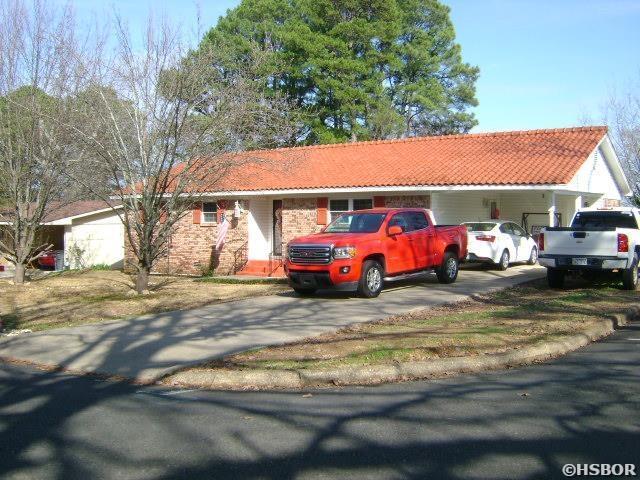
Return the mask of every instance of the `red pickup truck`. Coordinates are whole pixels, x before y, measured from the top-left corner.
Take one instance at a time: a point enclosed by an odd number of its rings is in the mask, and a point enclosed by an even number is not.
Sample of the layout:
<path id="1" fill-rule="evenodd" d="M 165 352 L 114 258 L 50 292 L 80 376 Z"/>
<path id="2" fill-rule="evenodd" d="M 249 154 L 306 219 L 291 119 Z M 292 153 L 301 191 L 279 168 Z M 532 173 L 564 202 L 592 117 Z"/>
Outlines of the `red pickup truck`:
<path id="1" fill-rule="evenodd" d="M 467 256 L 467 232 L 465 226 L 436 226 L 431 210 L 412 208 L 376 208 L 342 213 L 320 233 L 294 239 L 287 246 L 285 253 L 286 257 L 284 267 L 291 287 L 299 294 L 311 294 L 321 288 L 333 288 L 343 290 L 357 290 L 360 295 L 369 298 L 378 296 L 382 289 L 385 278 L 395 277 L 434 269 L 440 283 L 452 283 L 457 279 L 459 262 Z"/>

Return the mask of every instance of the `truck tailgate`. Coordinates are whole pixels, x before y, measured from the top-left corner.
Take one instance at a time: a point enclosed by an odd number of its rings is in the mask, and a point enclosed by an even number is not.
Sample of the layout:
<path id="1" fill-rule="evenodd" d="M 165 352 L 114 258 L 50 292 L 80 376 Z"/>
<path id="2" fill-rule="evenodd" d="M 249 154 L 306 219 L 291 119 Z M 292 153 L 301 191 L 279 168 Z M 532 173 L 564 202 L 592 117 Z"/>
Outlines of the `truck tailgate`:
<path id="1" fill-rule="evenodd" d="M 585 256 L 617 257 L 618 253 L 617 233 L 615 229 L 589 230 L 566 228 L 549 228 L 545 230 L 544 247 L 542 254 L 549 255 Z"/>

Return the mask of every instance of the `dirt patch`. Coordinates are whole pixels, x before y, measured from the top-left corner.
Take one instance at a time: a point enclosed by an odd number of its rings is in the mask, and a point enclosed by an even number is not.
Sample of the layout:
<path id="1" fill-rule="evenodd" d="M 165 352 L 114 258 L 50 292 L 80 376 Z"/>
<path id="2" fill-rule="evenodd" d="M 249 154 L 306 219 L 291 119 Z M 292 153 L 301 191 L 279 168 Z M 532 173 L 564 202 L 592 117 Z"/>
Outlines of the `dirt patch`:
<path id="1" fill-rule="evenodd" d="M 464 357 L 497 354 L 566 337 L 593 327 L 615 314 L 624 312 L 630 303 L 640 301 L 640 293 L 621 290 L 610 286 L 590 288 L 581 284 L 570 290 L 551 290 L 541 281 L 482 296 L 477 296 L 473 300 L 393 317 L 375 322 L 358 324 L 330 333 L 279 346 L 262 348 L 229 356 L 220 361 L 208 363 L 204 368 L 244 370 L 259 369 L 283 369 L 310 370 L 379 365 L 394 365 L 400 362 L 417 362 L 452 357 Z"/>
<path id="2" fill-rule="evenodd" d="M 21 286 L 14 285 L 8 280 L 0 280 L 0 316 L 4 330 L 22 329 L 41 330 L 137 316 L 152 313 L 193 308 L 214 303 L 281 292 L 286 290 L 286 285 L 270 284 L 229 284 L 200 281 L 187 277 L 152 276 L 150 283 L 150 295 L 134 295 L 132 277 L 117 271 L 82 271 L 48 275 Z"/>

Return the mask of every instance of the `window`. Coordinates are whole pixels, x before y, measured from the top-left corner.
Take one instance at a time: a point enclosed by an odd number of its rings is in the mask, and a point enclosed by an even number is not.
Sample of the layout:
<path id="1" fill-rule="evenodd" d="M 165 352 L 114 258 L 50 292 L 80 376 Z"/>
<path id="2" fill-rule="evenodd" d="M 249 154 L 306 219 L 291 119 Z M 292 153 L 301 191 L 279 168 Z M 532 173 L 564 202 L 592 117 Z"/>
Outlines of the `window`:
<path id="1" fill-rule="evenodd" d="M 392 217 L 388 224 L 388 227 L 395 226 L 400 226 L 405 233 L 410 231 L 408 219 L 406 213 L 398 213 Z"/>
<path id="2" fill-rule="evenodd" d="M 330 200 L 329 203 L 330 221 L 336 218 L 342 213 L 349 211 L 349 200 L 345 199 L 344 200 Z"/>
<path id="3" fill-rule="evenodd" d="M 407 212 L 407 216 L 408 218 L 410 231 L 419 230 L 427 228 L 429 225 L 428 221 L 424 213 L 420 212 Z"/>
<path id="4" fill-rule="evenodd" d="M 576 213 L 575 217 L 572 224 L 572 227 L 577 228 L 601 228 L 612 227 L 636 229 L 637 227 L 633 214 L 629 211 L 586 211 Z"/>
<path id="5" fill-rule="evenodd" d="M 330 221 L 337 218 L 341 214 L 348 211 L 360 210 L 373 208 L 373 200 L 369 198 L 367 199 L 331 199 L 329 202 Z"/>
<path id="6" fill-rule="evenodd" d="M 476 223 L 463 223 L 464 226 L 466 226 L 468 231 L 471 232 L 477 231 L 486 232 L 493 230 L 496 225 L 495 223 L 483 222 L 480 222 Z"/>
<path id="7" fill-rule="evenodd" d="M 389 226 L 400 226 L 405 233 L 420 230 L 428 227 L 429 225 L 427 218 L 422 212 L 402 212 L 393 216 L 388 225 Z"/>
<path id="8" fill-rule="evenodd" d="M 505 223 L 500 226 L 500 232 L 511 235 L 513 232 L 511 225 L 512 224 L 506 223 Z"/>
<path id="9" fill-rule="evenodd" d="M 335 219 L 325 230 L 325 232 L 332 233 L 373 233 L 378 231 L 384 220 L 386 214 L 382 213 L 353 213 L 351 214 L 344 214 Z"/>
<path id="10" fill-rule="evenodd" d="M 205 202 L 202 206 L 202 219 L 203 223 L 215 223 L 217 220 L 217 204 L 214 202 Z"/>
<path id="11" fill-rule="evenodd" d="M 353 201 L 353 205 L 352 210 L 359 210 L 370 209 L 373 207 L 373 203 L 371 199 L 354 199 Z"/>
<path id="12" fill-rule="evenodd" d="M 526 236 L 526 233 L 519 225 L 512 223 L 511 226 L 514 235 L 523 237 Z"/>

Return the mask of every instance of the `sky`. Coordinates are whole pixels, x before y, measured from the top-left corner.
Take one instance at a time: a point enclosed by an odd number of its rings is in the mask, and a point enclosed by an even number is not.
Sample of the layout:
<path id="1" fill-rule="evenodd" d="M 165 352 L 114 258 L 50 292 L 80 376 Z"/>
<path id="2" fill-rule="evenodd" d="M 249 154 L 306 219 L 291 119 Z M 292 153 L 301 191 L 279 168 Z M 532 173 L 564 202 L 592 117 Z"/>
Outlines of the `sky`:
<path id="1" fill-rule="evenodd" d="M 443 0 L 451 9 L 451 16 L 462 51 L 463 60 L 480 68 L 480 77 L 477 83 L 477 97 L 480 105 L 473 109 L 479 122 L 473 131 L 478 132 L 579 126 L 587 121 L 601 125 L 603 109 L 609 97 L 623 91 L 640 78 L 640 0 Z M 71 0 L 80 20 L 91 18 L 93 14 L 117 11 L 127 20 L 132 31 L 143 29 L 150 10 L 159 10 L 178 22 L 193 35 L 194 41 L 197 37 L 197 14 L 199 5 L 201 28 L 205 31 L 214 26 L 220 16 L 238 4 L 239 0 L 80 0 Z M 63 5 L 67 0 L 53 0 Z"/>

